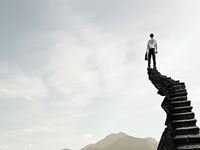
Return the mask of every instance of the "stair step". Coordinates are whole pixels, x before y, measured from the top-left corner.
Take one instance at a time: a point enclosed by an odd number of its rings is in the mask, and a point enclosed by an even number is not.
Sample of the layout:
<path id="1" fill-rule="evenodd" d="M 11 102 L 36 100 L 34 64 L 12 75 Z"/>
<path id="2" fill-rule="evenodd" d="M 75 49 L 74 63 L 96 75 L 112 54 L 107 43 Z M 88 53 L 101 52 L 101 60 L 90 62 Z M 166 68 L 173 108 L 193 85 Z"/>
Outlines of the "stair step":
<path id="1" fill-rule="evenodd" d="M 178 83 L 174 85 L 168 90 L 172 91 L 170 90 L 174 90 L 177 89 L 175 90 L 185 89 L 185 84 L 183 83 Z"/>
<path id="2" fill-rule="evenodd" d="M 191 111 L 193 107 L 191 106 L 183 106 L 181 107 L 175 107 L 172 109 L 172 113 L 178 113 L 191 112 Z"/>
<path id="3" fill-rule="evenodd" d="M 180 81 L 178 79 L 177 81 L 171 80 L 173 82 L 170 82 L 170 89 L 174 87 L 175 86 L 179 85 Z M 181 85 L 182 85 L 182 84 L 181 83 Z"/>
<path id="4" fill-rule="evenodd" d="M 175 90 L 170 90 L 170 94 L 171 93 L 183 92 L 187 92 L 187 90 L 185 89 L 173 89 Z"/>
<path id="5" fill-rule="evenodd" d="M 163 78 L 167 78 L 167 76 L 165 75 L 161 75 L 160 73 L 162 79 Z"/>
<path id="6" fill-rule="evenodd" d="M 159 82 L 167 82 L 171 81 L 171 78 L 162 78 L 162 76 L 159 80 L 161 81 Z"/>
<path id="7" fill-rule="evenodd" d="M 189 106 L 191 105 L 191 101 L 187 101 L 189 100 L 185 101 L 186 100 L 183 101 L 172 102 L 172 106 L 175 107 Z"/>
<path id="8" fill-rule="evenodd" d="M 171 98 L 172 102 L 178 101 L 182 101 L 187 100 L 187 96 L 179 96 L 177 97 Z"/>
<path id="9" fill-rule="evenodd" d="M 196 126 L 189 126 L 191 127 L 186 127 L 176 128 L 175 131 L 175 135 L 191 134 L 198 134 L 199 132 L 199 128 Z"/>
<path id="10" fill-rule="evenodd" d="M 180 82 L 178 83 L 171 88 L 173 88 L 177 86 L 183 85 L 184 87 L 185 85 L 185 83 L 184 82 Z"/>
<path id="11" fill-rule="evenodd" d="M 184 145 L 182 144 L 189 144 L 200 143 L 200 134 L 190 134 L 186 135 L 178 135 L 174 137 L 174 139 L 175 143 L 180 145 L 180 144 Z"/>
<path id="12" fill-rule="evenodd" d="M 196 119 L 187 119 L 185 120 L 179 120 L 173 121 L 173 127 L 174 125 L 177 129 L 177 127 L 182 127 L 195 126 L 197 121 Z"/>
<path id="13" fill-rule="evenodd" d="M 183 120 L 190 119 L 194 119 L 194 115 L 195 116 L 193 112 L 188 112 L 184 113 L 178 113 L 172 114 L 172 117 L 174 121 L 177 120 Z"/>
<path id="14" fill-rule="evenodd" d="M 164 81 L 170 82 L 173 80 L 169 77 L 165 78 L 161 78 L 161 82 L 163 81 L 166 82 Z"/>
<path id="15" fill-rule="evenodd" d="M 177 150 L 200 150 L 200 144 L 192 144 L 194 145 L 189 145 L 179 146 L 178 145 Z"/>
<path id="16" fill-rule="evenodd" d="M 170 93 L 170 96 L 171 98 L 183 96 L 187 96 L 188 93 L 184 91 L 180 92 Z"/>
<path id="17" fill-rule="evenodd" d="M 167 81 L 161 81 L 161 85 L 162 84 L 167 87 L 170 86 L 171 82 L 172 81 L 165 80 Z"/>
<path id="18" fill-rule="evenodd" d="M 170 93 L 183 92 L 187 92 L 187 90 L 185 89 L 172 89 L 174 90 L 170 90 Z"/>

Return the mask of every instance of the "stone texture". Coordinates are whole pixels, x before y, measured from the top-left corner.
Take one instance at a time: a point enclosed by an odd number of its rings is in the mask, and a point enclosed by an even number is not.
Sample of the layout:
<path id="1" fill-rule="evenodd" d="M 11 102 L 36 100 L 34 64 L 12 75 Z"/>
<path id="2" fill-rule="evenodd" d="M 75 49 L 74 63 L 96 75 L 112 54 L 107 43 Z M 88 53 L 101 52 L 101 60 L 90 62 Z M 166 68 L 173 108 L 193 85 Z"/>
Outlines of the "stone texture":
<path id="1" fill-rule="evenodd" d="M 185 83 L 181 82 L 177 80 L 173 80 L 172 78 L 165 76 L 160 73 L 155 69 L 148 68 L 148 71 L 149 79 L 152 83 L 158 90 L 158 94 L 165 97 L 161 105 L 161 106 L 164 110 L 166 112 L 167 116 L 165 124 L 167 126 L 164 131 L 160 140 L 160 142 L 157 150 L 200 150 L 200 136 L 199 129 L 196 125 L 196 122 L 195 115 L 192 111 L 191 101 L 187 100 L 187 96 L 188 94 L 186 88 Z"/>

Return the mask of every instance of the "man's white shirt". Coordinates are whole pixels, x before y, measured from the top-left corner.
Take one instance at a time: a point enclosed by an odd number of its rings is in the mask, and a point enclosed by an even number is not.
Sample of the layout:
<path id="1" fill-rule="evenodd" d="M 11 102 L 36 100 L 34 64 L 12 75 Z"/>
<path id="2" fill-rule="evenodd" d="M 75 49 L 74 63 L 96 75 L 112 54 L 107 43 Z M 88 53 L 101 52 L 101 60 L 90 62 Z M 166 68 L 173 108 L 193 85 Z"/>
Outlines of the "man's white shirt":
<path id="1" fill-rule="evenodd" d="M 147 44 L 147 51 L 148 53 L 150 48 L 155 48 L 156 52 L 157 50 L 157 41 L 156 40 L 152 38 L 152 39 L 149 40 Z"/>

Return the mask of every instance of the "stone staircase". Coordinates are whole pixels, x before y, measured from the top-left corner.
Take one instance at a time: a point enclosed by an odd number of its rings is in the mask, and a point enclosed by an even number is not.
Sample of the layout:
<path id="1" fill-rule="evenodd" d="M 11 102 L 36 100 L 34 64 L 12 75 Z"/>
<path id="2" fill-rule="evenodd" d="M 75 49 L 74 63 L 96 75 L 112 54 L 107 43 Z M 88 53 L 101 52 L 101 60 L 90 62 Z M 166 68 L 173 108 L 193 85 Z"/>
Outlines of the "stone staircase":
<path id="1" fill-rule="evenodd" d="M 159 94 L 166 97 L 165 98 L 162 104 L 163 109 L 164 109 L 167 114 L 167 118 L 166 123 L 165 123 L 167 127 L 164 133 L 163 134 L 158 147 L 158 150 L 200 150 L 200 136 L 199 129 L 196 125 L 197 120 L 195 119 L 195 115 L 192 111 L 191 101 L 187 99 L 187 93 L 188 95 L 185 85 L 185 83 L 178 81 L 172 79 L 166 76 L 162 75 L 155 69 L 148 68 L 148 71 L 149 79 L 152 83 L 158 90 L 158 94 Z"/>

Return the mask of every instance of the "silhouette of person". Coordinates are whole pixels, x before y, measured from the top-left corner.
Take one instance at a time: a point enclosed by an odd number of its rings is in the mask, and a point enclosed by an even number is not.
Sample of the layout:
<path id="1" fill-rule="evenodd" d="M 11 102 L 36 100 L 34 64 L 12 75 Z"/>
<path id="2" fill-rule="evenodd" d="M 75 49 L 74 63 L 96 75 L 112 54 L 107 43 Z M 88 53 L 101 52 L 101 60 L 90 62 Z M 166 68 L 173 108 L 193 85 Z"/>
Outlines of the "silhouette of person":
<path id="1" fill-rule="evenodd" d="M 156 60 L 157 46 L 157 42 L 154 38 L 154 34 L 152 33 L 151 32 L 150 37 L 151 39 L 148 41 L 147 46 L 148 61 L 148 68 L 152 67 L 151 66 L 151 56 L 153 59 L 153 68 L 157 69 L 156 68 Z"/>

